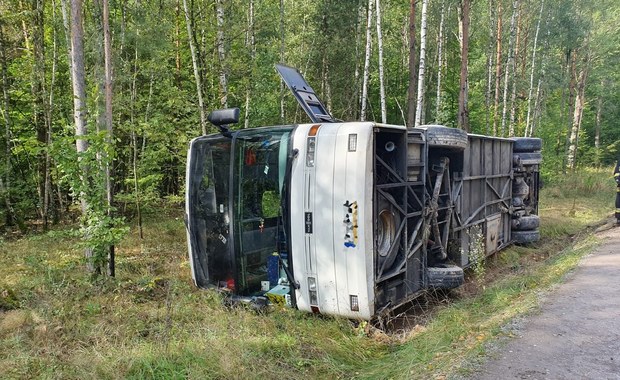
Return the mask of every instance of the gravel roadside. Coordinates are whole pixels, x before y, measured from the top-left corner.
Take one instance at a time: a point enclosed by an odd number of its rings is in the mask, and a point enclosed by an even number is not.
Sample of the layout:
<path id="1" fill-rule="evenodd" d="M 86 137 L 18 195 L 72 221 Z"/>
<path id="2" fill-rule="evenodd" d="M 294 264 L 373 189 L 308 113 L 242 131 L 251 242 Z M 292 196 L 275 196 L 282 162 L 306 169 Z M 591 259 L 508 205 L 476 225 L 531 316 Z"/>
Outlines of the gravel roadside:
<path id="1" fill-rule="evenodd" d="M 519 322 L 518 338 L 510 340 L 491 355 L 486 363 L 481 363 L 469 379 L 475 380 L 506 379 L 620 379 L 620 226 L 598 234 L 604 241 L 592 254 L 583 259 L 576 270 L 546 298 L 539 312 Z"/>

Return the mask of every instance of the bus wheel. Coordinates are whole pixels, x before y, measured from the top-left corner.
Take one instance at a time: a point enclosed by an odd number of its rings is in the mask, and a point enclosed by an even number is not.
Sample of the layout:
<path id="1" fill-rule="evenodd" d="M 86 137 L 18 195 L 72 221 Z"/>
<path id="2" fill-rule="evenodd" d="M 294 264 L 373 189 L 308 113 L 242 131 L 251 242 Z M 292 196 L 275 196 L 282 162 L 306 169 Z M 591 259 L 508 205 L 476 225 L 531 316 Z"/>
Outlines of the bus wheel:
<path id="1" fill-rule="evenodd" d="M 533 230 L 537 229 L 540 225 L 540 220 L 539 216 L 535 215 L 530 215 L 528 216 L 522 216 L 516 219 L 512 219 L 512 227 L 513 231 L 522 231 Z"/>
<path id="2" fill-rule="evenodd" d="M 430 147 L 450 149 L 461 151 L 468 147 L 468 136 L 466 132 L 460 129 L 434 125 L 420 127 L 427 130 L 426 135 L 428 144 Z"/>
<path id="3" fill-rule="evenodd" d="M 447 264 L 438 264 L 437 266 L 427 267 L 427 271 L 428 287 L 438 289 L 450 289 L 458 287 L 464 283 L 464 274 L 463 269 L 455 265 Z"/>
<path id="4" fill-rule="evenodd" d="M 513 147 L 513 152 L 531 152 L 540 151 L 542 148 L 542 140 L 539 138 L 517 137 L 518 138 L 513 138 L 514 142 Z"/>
<path id="5" fill-rule="evenodd" d="M 531 230 L 527 231 L 512 231 L 512 240 L 517 244 L 523 245 L 532 243 L 536 242 L 540 240 L 540 234 L 539 230 Z"/>

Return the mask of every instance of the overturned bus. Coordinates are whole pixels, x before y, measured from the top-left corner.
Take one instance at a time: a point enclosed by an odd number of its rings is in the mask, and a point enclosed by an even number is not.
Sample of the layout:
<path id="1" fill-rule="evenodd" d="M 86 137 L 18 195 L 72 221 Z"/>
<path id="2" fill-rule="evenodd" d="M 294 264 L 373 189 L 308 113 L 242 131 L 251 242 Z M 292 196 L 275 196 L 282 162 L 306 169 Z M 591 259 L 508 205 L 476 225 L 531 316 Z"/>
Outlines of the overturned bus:
<path id="1" fill-rule="evenodd" d="M 332 117 L 297 70 L 283 65 L 276 65 L 280 74 L 310 118 L 312 123 L 236 130 L 227 129 L 240 117 L 238 108 L 211 112 L 209 119 L 222 133 L 198 137 L 191 141 L 188 154 L 186 192 L 186 223 L 192 276 L 197 287 L 223 289 L 233 299 L 260 304 L 273 303 L 287 305 L 306 311 L 367 320 L 388 312 L 419 295 L 425 288 L 458 288 L 463 282 L 463 269 L 513 243 L 529 243 L 539 240 L 538 198 L 541 140 L 534 138 L 499 138 L 466 133 L 462 130 L 435 125 L 413 128 L 369 122 L 340 122 Z"/>

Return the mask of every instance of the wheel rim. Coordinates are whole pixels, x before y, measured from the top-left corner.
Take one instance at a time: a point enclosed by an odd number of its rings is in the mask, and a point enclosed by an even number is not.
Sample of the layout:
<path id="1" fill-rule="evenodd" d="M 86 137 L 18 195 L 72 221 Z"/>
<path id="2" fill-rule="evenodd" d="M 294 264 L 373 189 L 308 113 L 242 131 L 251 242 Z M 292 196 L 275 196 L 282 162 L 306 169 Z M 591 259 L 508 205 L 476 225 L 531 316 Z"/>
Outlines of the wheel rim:
<path id="1" fill-rule="evenodd" d="M 379 219 L 377 227 L 377 234 L 378 238 L 377 243 L 377 247 L 379 255 L 384 257 L 388 255 L 393 244 L 396 238 L 396 222 L 394 214 L 389 209 L 385 209 L 380 211 L 378 219 Z"/>

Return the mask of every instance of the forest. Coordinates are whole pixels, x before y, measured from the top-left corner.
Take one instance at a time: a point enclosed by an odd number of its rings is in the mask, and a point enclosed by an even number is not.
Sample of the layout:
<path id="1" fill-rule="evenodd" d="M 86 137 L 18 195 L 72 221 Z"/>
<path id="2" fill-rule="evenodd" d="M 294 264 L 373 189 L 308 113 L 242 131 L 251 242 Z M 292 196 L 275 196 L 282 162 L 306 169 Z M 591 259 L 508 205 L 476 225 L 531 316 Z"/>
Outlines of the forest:
<path id="1" fill-rule="evenodd" d="M 2 164 L 0 168 L 0 226 L 5 231 L 45 230 L 62 221 L 82 219 L 84 235 L 95 253 L 118 241 L 127 230 L 127 220 L 142 220 L 142 210 L 183 202 L 185 155 L 189 139 L 216 131 L 205 119 L 211 109 L 241 107 L 240 128 L 308 122 L 278 77 L 273 64 L 282 62 L 300 69 L 337 119 L 348 120 L 372 120 L 411 127 L 423 124 L 441 124 L 493 136 L 531 136 L 544 138 L 543 178 L 548 181 L 580 168 L 610 164 L 617 158 L 620 141 L 620 91 L 620 3 L 613 0 L 590 1 L 558 0 L 411 0 L 294 0 L 267 1 L 141 0 L 4 0 L 0 5 L 0 66 L 2 78 Z"/>
<path id="2" fill-rule="evenodd" d="M 620 1 L 610 0 L 0 0 L 0 142 L 0 378 L 205 379 L 309 379 L 440 379 L 475 376 L 492 342 L 515 336 L 514 321 L 538 310 L 542 297 L 562 281 L 599 242 L 592 232 L 611 218 L 615 189 L 611 168 L 620 154 Z M 346 121 L 366 120 L 413 127 L 426 124 L 440 124 L 482 135 L 539 137 L 543 139 L 540 204 L 540 241 L 530 246 L 511 246 L 468 271 L 466 284 L 449 292 L 425 293 L 389 318 L 369 323 L 315 315 L 277 306 L 264 312 L 226 305 L 221 293 L 197 288 L 192 282 L 183 217 L 186 158 L 189 140 L 218 130 L 206 120 L 211 110 L 239 106 L 240 122 L 231 128 L 250 128 L 310 122 L 275 71 L 277 62 L 299 68 L 334 117 Z"/>

